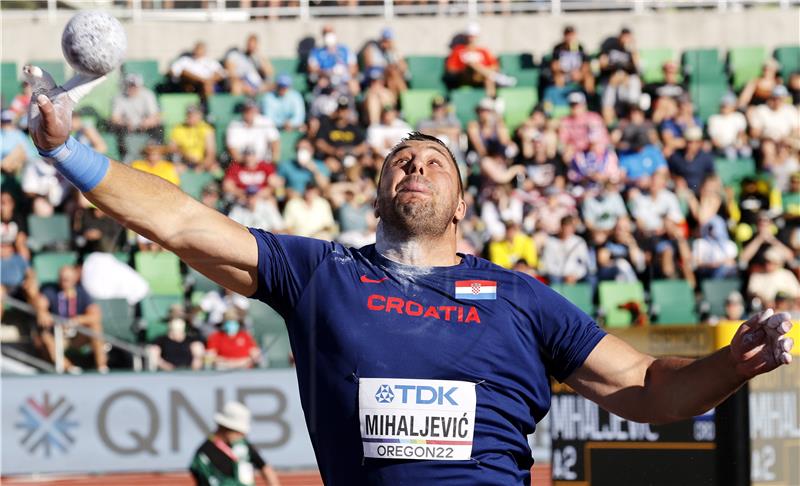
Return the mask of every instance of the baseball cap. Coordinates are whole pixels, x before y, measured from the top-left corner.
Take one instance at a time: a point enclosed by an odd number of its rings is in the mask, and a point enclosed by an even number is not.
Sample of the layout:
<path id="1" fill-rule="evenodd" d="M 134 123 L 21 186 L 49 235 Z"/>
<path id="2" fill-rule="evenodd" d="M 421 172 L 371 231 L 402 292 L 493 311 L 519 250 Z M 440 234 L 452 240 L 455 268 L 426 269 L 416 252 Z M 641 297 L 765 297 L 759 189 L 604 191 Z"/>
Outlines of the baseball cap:
<path id="1" fill-rule="evenodd" d="M 127 86 L 143 86 L 143 78 L 140 74 L 136 73 L 127 73 L 124 79 L 124 84 Z"/>
<path id="2" fill-rule="evenodd" d="M 395 35 L 393 29 L 390 27 L 385 27 L 381 32 L 381 39 L 388 40 L 394 39 Z"/>
<path id="3" fill-rule="evenodd" d="M 721 99 L 721 105 L 726 106 L 736 105 L 737 101 L 737 100 L 736 96 L 732 93 L 731 92 L 727 92 Z"/>
<path id="4" fill-rule="evenodd" d="M 15 118 L 15 113 L 10 110 L 3 110 L 0 114 L 0 121 L 4 123 L 8 123 L 13 122 Z"/>
<path id="5" fill-rule="evenodd" d="M 480 25 L 476 22 L 470 22 L 467 26 L 466 30 L 466 34 L 469 36 L 476 36 L 480 34 L 481 28 L 480 30 Z"/>
<path id="6" fill-rule="evenodd" d="M 586 97 L 581 91 L 577 91 L 569 94 L 567 98 L 570 105 L 575 104 L 586 104 Z"/>
<path id="7" fill-rule="evenodd" d="M 343 95 L 337 98 L 337 105 L 338 109 L 349 108 L 350 106 L 350 101 L 348 97 Z"/>
<path id="8" fill-rule="evenodd" d="M 684 138 L 688 141 L 698 141 L 702 140 L 702 129 L 696 126 L 691 126 L 686 129 L 684 133 Z"/>
<path id="9" fill-rule="evenodd" d="M 773 97 L 780 98 L 784 98 L 788 96 L 789 94 L 788 90 L 785 86 L 781 85 L 778 85 L 773 88 L 771 95 Z"/>
<path id="10" fill-rule="evenodd" d="M 288 87 L 292 85 L 292 77 L 287 74 L 283 73 L 279 75 L 278 75 L 276 79 L 276 82 L 277 86 L 282 87 Z"/>

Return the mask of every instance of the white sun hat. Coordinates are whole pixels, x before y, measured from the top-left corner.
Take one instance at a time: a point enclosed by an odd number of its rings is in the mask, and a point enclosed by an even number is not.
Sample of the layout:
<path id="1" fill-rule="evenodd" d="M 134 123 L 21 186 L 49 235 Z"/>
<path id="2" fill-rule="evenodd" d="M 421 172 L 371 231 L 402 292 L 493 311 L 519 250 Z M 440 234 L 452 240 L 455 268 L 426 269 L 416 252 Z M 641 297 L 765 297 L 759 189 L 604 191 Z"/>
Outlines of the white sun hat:
<path id="1" fill-rule="evenodd" d="M 221 413 L 216 413 L 214 416 L 215 423 L 228 429 L 245 434 L 249 433 L 251 414 L 246 406 L 238 402 L 230 401 L 225 404 Z"/>

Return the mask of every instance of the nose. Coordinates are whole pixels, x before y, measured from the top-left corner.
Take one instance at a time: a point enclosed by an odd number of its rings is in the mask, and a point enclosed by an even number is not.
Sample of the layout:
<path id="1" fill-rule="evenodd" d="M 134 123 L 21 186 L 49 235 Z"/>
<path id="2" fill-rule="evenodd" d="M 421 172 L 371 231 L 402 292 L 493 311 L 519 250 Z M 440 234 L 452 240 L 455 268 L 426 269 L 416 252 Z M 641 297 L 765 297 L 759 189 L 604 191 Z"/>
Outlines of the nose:
<path id="1" fill-rule="evenodd" d="M 404 170 L 407 175 L 413 174 L 417 174 L 424 175 L 424 165 L 422 161 L 419 157 L 414 157 L 405 164 Z"/>

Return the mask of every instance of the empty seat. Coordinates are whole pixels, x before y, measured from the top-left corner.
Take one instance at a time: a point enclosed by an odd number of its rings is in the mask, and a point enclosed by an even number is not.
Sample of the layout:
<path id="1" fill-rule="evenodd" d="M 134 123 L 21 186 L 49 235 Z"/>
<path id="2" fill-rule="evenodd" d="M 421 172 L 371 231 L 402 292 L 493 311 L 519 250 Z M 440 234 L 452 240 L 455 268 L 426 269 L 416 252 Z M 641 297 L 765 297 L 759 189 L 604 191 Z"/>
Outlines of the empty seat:
<path id="1" fill-rule="evenodd" d="M 411 77 L 410 86 L 413 89 L 431 89 L 441 91 L 447 90 L 443 80 L 445 72 L 445 58 L 438 56 L 408 56 L 406 60 Z"/>
<path id="2" fill-rule="evenodd" d="M 655 315 L 655 322 L 659 324 L 698 324 L 698 317 L 695 308 L 695 300 L 694 293 L 687 281 L 683 280 L 656 280 L 651 283 L 650 291 L 652 303 L 652 309 Z"/>
<path id="3" fill-rule="evenodd" d="M 626 304 L 633 303 L 638 304 L 640 312 L 645 312 L 646 307 L 645 303 L 644 288 L 640 282 L 625 283 L 621 282 L 606 281 L 600 283 L 598 287 L 599 305 L 604 317 L 606 327 L 628 327 L 632 322 L 632 313 L 627 310 L 620 307 Z"/>
<path id="4" fill-rule="evenodd" d="M 429 89 L 407 90 L 400 94 L 400 101 L 403 117 L 412 127 L 416 127 L 417 123 L 422 120 L 429 118 L 432 112 L 432 102 L 434 98 L 441 95 L 440 91 Z"/>
<path id="5" fill-rule="evenodd" d="M 715 161 L 715 170 L 724 186 L 738 187 L 744 178 L 756 175 L 756 164 L 754 159 L 750 158 L 742 158 L 734 160 L 730 160 L 723 158 L 717 158 Z"/>
<path id="6" fill-rule="evenodd" d="M 766 59 L 766 50 L 762 47 L 738 47 L 730 49 L 728 58 L 730 71 L 732 75 L 733 88 L 738 91 L 749 81 L 757 77 L 761 72 L 763 64 Z"/>
<path id="7" fill-rule="evenodd" d="M 45 252 L 37 254 L 33 258 L 33 267 L 36 273 L 37 279 L 41 285 L 58 283 L 59 270 L 64 266 L 69 265 L 74 265 L 77 261 L 77 253 L 69 251 L 70 252 Z"/>
<path id="8" fill-rule="evenodd" d="M 163 76 L 159 70 L 158 63 L 155 59 L 143 59 L 141 60 L 128 60 L 123 63 L 122 70 L 124 74 L 134 73 L 138 74 L 142 77 L 144 86 L 152 90 L 162 81 Z"/>
<path id="9" fill-rule="evenodd" d="M 274 58 L 270 59 L 275 75 L 283 73 L 290 74 L 298 73 L 300 69 L 300 65 L 299 58 L 292 57 L 290 58 Z"/>
<path id="10" fill-rule="evenodd" d="M 15 62 L 2 62 L 0 65 L 0 95 L 3 106 L 8 106 L 13 99 L 20 91 L 19 71 Z"/>
<path id="11" fill-rule="evenodd" d="M 39 251 L 46 248 L 51 249 L 51 248 L 66 249 L 69 245 L 71 235 L 69 219 L 65 214 L 56 213 L 49 217 L 43 217 L 32 215 L 28 216 L 27 222 L 29 235 L 28 242 L 28 246 L 35 251 Z"/>
<path id="12" fill-rule="evenodd" d="M 180 271 L 180 261 L 176 254 L 167 251 L 159 251 L 155 252 L 139 252 L 134 256 L 135 268 L 149 284 L 152 294 L 157 295 L 183 295 L 184 291 Z"/>
<path id="13" fill-rule="evenodd" d="M 517 87 L 513 88 L 500 88 L 497 95 L 498 99 L 503 100 L 504 106 L 503 118 L 508 128 L 511 133 L 528 118 L 532 110 L 538 101 L 538 96 L 537 92 L 534 88 L 524 87 Z"/>
<path id="14" fill-rule="evenodd" d="M 451 100 L 454 106 L 457 117 L 465 127 L 468 122 L 477 118 L 475 109 L 479 103 L 486 95 L 485 89 L 466 88 L 460 88 L 451 92 Z"/>
<path id="15" fill-rule="evenodd" d="M 662 67 L 666 62 L 674 59 L 674 54 L 672 48 L 648 48 L 648 49 L 639 49 L 640 69 L 643 82 L 648 83 L 661 82 L 664 78 Z"/>
<path id="16" fill-rule="evenodd" d="M 305 135 L 301 132 L 297 131 L 288 131 L 280 130 L 280 161 L 287 161 L 295 159 L 296 154 L 296 143 Z"/>
<path id="17" fill-rule="evenodd" d="M 121 160 L 121 154 L 119 148 L 119 140 L 116 134 L 111 133 L 106 131 L 99 131 L 100 135 L 106 143 L 107 147 L 105 154 L 112 159 L 119 161 Z"/>
<path id="18" fill-rule="evenodd" d="M 689 87 L 690 96 L 694 103 L 696 115 L 706 122 L 710 116 L 719 112 L 721 98 L 730 90 L 727 83 L 723 81 L 718 83 L 691 83 Z"/>
<path id="19" fill-rule="evenodd" d="M 782 75 L 786 81 L 792 73 L 800 71 L 800 45 L 795 45 L 793 46 L 781 46 L 775 49 L 774 54 L 775 59 L 780 63 Z"/>
<path id="20" fill-rule="evenodd" d="M 106 75 L 106 79 L 92 89 L 80 102 L 76 108 L 80 113 L 90 115 L 99 120 L 109 120 L 111 113 L 113 99 L 117 96 L 120 91 L 120 85 L 121 71 L 116 69 Z"/>
<path id="21" fill-rule="evenodd" d="M 740 291 L 742 287 L 742 282 L 737 278 L 732 279 L 706 279 L 701 284 L 703 299 L 708 306 L 708 311 L 710 315 L 720 317 L 725 315 L 725 301 L 730 294 L 735 291 Z"/>
<path id="22" fill-rule="evenodd" d="M 137 341 L 135 331 L 133 327 L 134 323 L 134 316 L 133 309 L 125 299 L 100 299 L 95 301 L 102 311 L 102 320 L 104 333 L 121 340 L 127 341 L 132 343 Z"/>
<path id="23" fill-rule="evenodd" d="M 716 77 L 721 74 L 724 74 L 724 64 L 720 57 L 719 51 L 715 48 L 709 49 L 691 49 L 684 52 L 681 60 L 684 74 L 690 77 L 693 82 L 699 80 L 709 77 Z"/>
<path id="24" fill-rule="evenodd" d="M 587 283 L 577 283 L 575 284 L 552 284 L 551 288 L 560 294 L 584 312 L 590 316 L 594 314 L 594 308 L 592 290 L 591 284 Z"/>
<path id="25" fill-rule="evenodd" d="M 262 350 L 266 354 L 268 366 L 272 368 L 288 368 L 290 365 L 290 359 L 291 347 L 288 332 L 284 331 L 277 333 L 272 333 L 265 335 Z"/>

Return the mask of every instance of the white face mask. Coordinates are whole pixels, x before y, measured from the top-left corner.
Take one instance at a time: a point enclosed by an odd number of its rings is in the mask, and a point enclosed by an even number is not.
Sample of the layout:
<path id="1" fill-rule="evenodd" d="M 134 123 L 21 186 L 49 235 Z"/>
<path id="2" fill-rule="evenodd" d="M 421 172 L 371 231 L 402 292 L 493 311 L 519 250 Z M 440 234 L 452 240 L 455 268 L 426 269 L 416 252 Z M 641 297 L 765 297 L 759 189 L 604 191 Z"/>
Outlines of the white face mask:
<path id="1" fill-rule="evenodd" d="M 327 47 L 331 47 L 335 46 L 337 42 L 337 38 L 335 33 L 329 32 L 323 35 L 323 42 Z"/>
<path id="2" fill-rule="evenodd" d="M 311 152 L 307 149 L 302 148 L 297 151 L 297 158 L 298 162 L 303 164 L 311 161 L 312 156 Z"/>
<path id="3" fill-rule="evenodd" d="M 170 333 L 175 334 L 182 334 L 185 332 L 186 324 L 184 320 L 179 318 L 175 318 L 170 321 L 168 325 L 168 329 Z"/>

